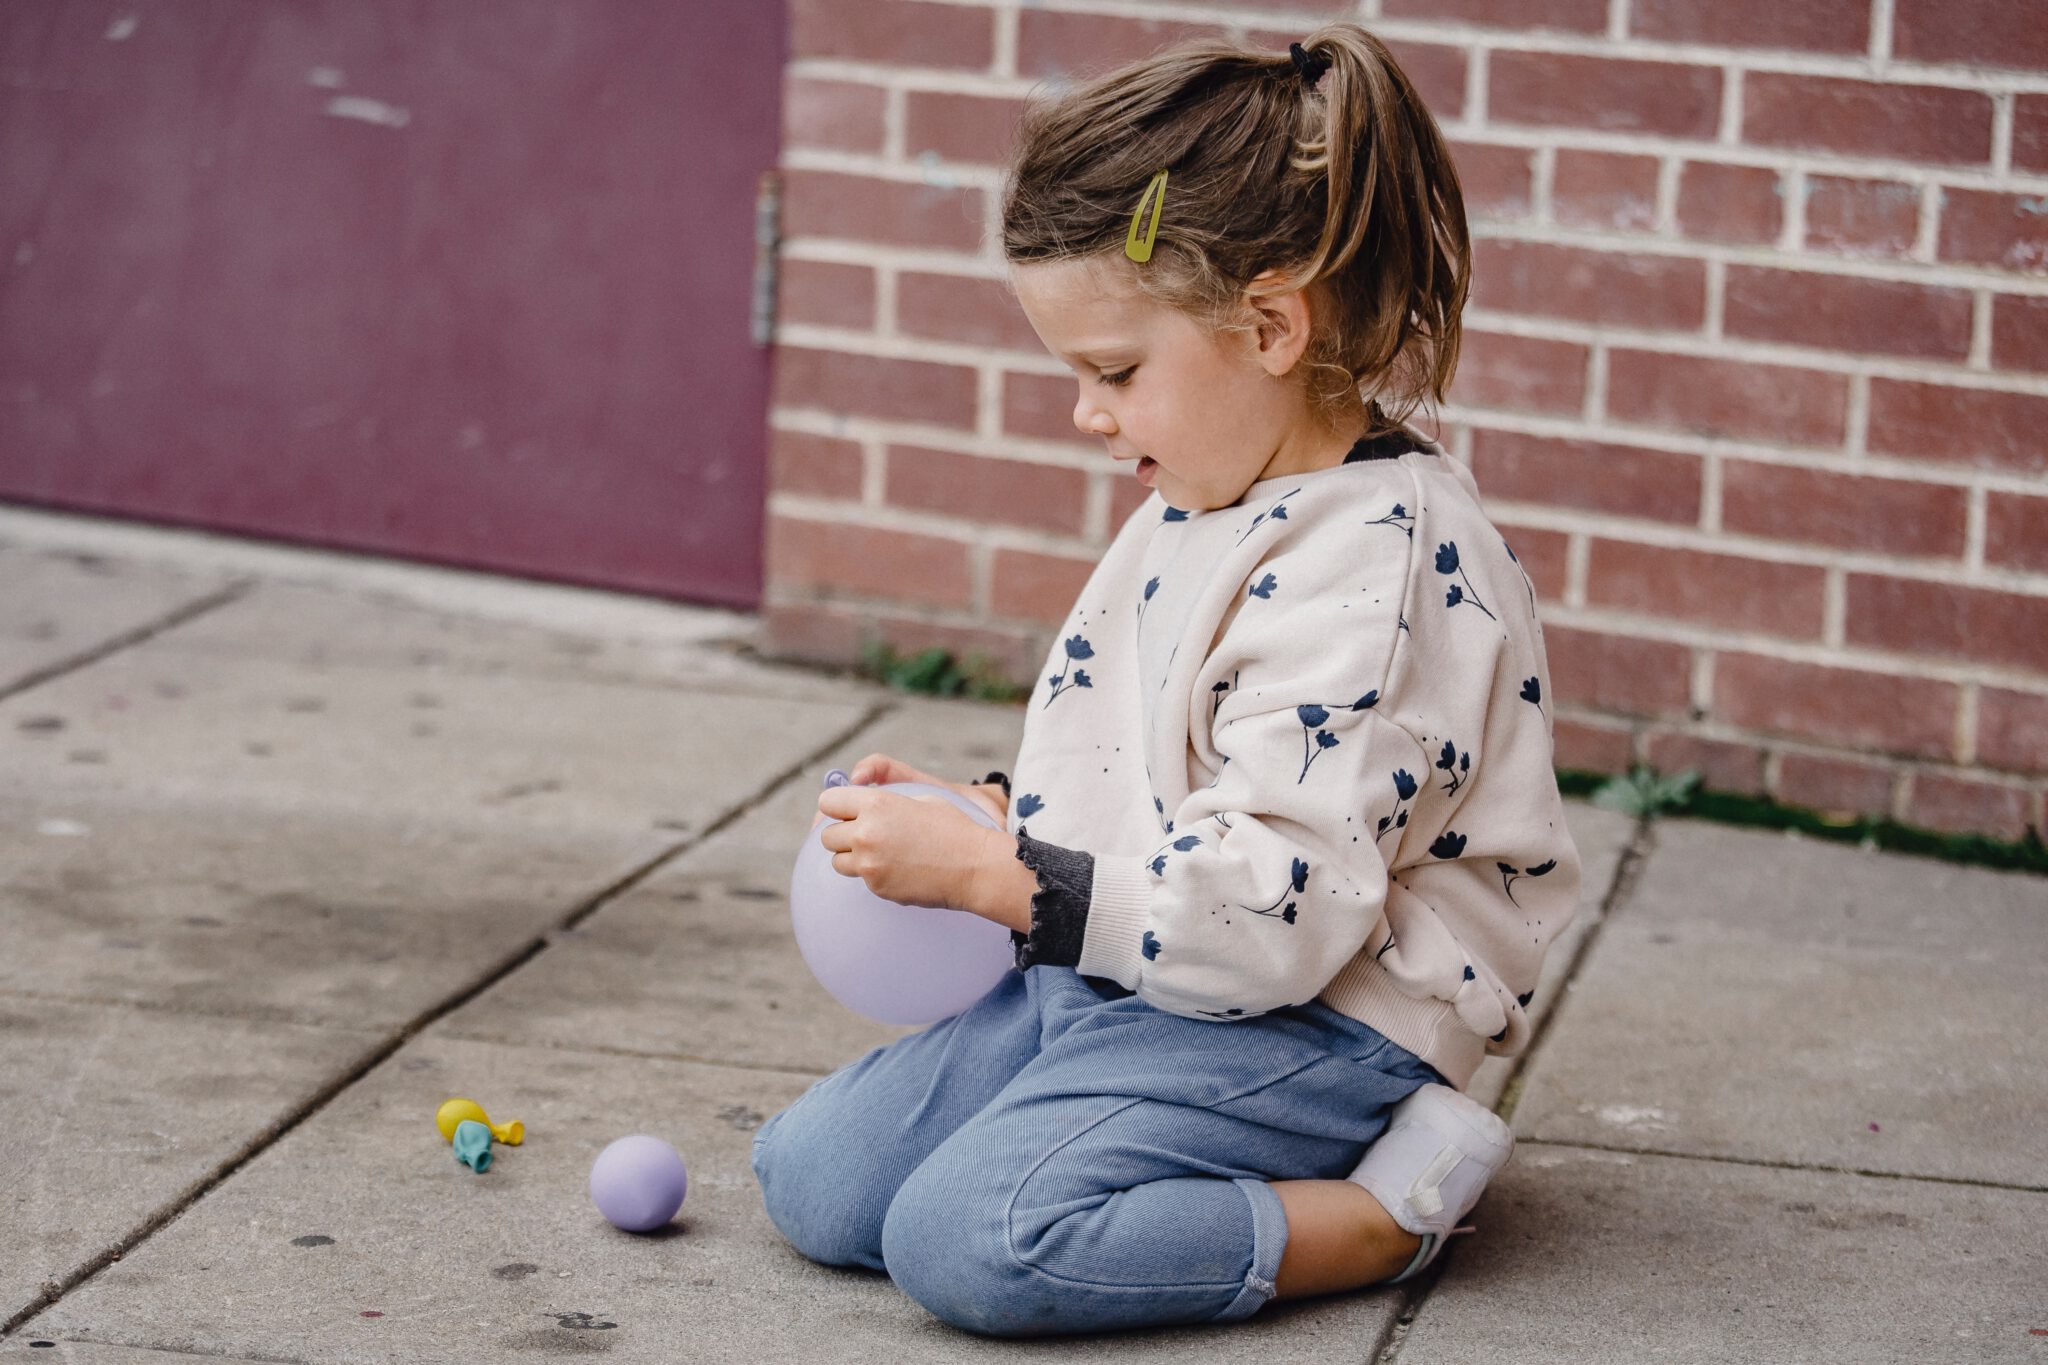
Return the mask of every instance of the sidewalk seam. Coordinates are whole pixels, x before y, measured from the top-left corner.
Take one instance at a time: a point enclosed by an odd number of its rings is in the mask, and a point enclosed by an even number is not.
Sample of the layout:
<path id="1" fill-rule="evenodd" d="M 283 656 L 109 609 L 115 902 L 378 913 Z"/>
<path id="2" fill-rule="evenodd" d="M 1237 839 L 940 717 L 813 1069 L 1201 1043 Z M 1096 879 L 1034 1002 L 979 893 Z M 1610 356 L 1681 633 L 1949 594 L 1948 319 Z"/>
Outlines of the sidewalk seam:
<path id="1" fill-rule="evenodd" d="M 177 608 L 155 621 L 115 635 L 90 648 L 28 673 L 11 683 L 0 686 L 0 702 L 5 702 L 46 682 L 87 667 L 131 646 L 143 643 L 202 615 L 239 600 L 257 587 L 259 581 L 252 578 L 235 580 L 224 587 Z"/>
<path id="2" fill-rule="evenodd" d="M 1518 1056 L 1504 1086 L 1496 1111 L 1503 1120 L 1511 1123 L 1524 1079 L 1569 999 L 1570 987 L 1609 925 L 1633 893 L 1655 844 L 1653 816 L 1638 816 L 1636 828 L 1618 859 L 1614 876 L 1600 902 L 1599 917 L 1577 943 L 1561 981 L 1559 999 L 1536 1026 L 1529 1043 Z M 1448 1259 L 1440 1257 L 1435 1267 L 1403 1289 L 1404 1304 L 1367 1358 L 1375 1365 L 1396 1365 L 1410 1330 L 1429 1299 Z"/>
<path id="3" fill-rule="evenodd" d="M 81 1285 L 147 1241 L 389 1059 L 425 1030 L 506 978 L 551 946 L 556 935 L 571 929 L 676 858 L 682 856 L 772 799 L 781 789 L 899 707 L 895 699 L 882 699 L 867 707 L 862 715 L 780 772 L 709 825 L 650 858 L 582 900 L 566 917 L 543 929 L 473 981 L 419 1014 L 320 1089 L 297 1109 L 261 1131 L 207 1175 L 202 1175 L 139 1225 L 59 1280 L 44 1281 L 37 1295 L 0 1325 L 2 1342 Z M 217 595 L 230 601 L 233 592 Z"/>
<path id="4" fill-rule="evenodd" d="M 1949 1185 L 2021 1193 L 2048 1194 L 2048 1185 L 2028 1185 L 1990 1179 L 1871 1169 L 1820 1163 L 1806 1163 L 1642 1147 L 1631 1147 L 1576 1140 L 1525 1137 L 1518 1139 L 1518 1145 L 1594 1151 L 1633 1156 L 1642 1155 L 1678 1160 L 1734 1165 L 1749 1168 L 1843 1175 L 1874 1179 Z"/>

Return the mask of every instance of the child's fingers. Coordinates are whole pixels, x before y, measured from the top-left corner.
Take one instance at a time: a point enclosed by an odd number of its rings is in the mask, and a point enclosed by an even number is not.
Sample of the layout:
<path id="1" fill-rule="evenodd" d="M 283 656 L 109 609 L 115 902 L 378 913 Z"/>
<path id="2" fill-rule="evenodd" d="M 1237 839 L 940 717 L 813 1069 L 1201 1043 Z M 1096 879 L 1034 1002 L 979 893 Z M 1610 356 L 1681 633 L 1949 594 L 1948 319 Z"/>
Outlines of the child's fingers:
<path id="1" fill-rule="evenodd" d="M 881 785 L 897 780 L 889 775 L 898 764 L 886 754 L 877 752 L 867 755 L 857 762 L 848 772 L 850 783 L 857 785 Z"/>

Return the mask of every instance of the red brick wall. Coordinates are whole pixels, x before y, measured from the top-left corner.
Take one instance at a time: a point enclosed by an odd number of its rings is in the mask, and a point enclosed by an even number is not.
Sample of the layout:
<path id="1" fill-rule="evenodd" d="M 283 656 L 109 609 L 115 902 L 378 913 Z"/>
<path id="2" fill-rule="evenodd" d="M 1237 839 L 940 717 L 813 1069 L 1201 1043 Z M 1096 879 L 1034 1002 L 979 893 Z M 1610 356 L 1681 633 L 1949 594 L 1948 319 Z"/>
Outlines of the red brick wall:
<path id="1" fill-rule="evenodd" d="M 1284 3 L 1033 3 L 793 0 L 778 381 L 774 409 L 765 635 L 781 653 L 850 660 L 865 630 L 908 648 L 982 649 L 1028 680 L 1089 568 L 1142 491 L 1069 426 L 1073 381 L 1043 354 L 1004 290 L 993 228 L 1007 129 L 1024 96 L 1045 79 L 1141 53 L 1187 32 L 1226 32 L 1278 50 L 1322 16 L 1355 16 L 1391 43 L 1454 143 L 1476 236 L 1468 344 L 1444 426 L 1543 595 L 1564 767 L 1700 766 L 1713 787 L 2011 837 L 2041 823 L 2048 778 L 2048 23 L 2037 0 L 1379 0 L 1351 8 Z"/>

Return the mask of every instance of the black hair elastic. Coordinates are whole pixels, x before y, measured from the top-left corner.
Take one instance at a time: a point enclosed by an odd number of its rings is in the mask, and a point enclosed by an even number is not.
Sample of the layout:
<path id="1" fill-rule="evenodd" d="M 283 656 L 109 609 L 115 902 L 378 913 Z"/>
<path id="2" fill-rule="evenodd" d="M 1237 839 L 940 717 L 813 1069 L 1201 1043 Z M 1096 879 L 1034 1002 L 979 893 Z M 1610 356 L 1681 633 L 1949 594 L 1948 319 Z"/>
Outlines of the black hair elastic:
<path id="1" fill-rule="evenodd" d="M 1330 59 L 1326 56 L 1308 53 L 1299 43 L 1291 43 L 1289 51 L 1297 72 L 1308 86 L 1313 87 L 1330 66 Z"/>

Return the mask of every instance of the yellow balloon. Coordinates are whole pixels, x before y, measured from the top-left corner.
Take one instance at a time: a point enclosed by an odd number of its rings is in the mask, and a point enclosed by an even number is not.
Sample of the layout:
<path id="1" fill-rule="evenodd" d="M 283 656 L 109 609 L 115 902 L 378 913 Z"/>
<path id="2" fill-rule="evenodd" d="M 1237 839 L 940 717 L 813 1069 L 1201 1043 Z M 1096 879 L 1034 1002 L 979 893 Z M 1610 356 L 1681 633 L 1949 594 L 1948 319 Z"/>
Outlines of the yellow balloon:
<path id="1" fill-rule="evenodd" d="M 465 1120 L 473 1120 L 485 1124 L 491 1131 L 494 1140 L 507 1145 L 517 1146 L 523 1142 L 523 1124 L 515 1119 L 501 1125 L 493 1123 L 480 1105 L 470 1099 L 458 1097 L 447 1100 L 439 1107 L 436 1118 L 437 1126 L 445 1141 L 452 1142 L 456 1127 Z"/>

